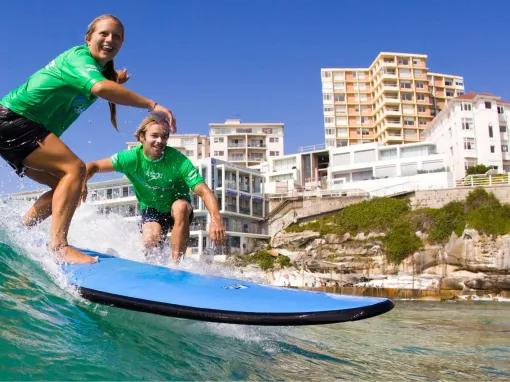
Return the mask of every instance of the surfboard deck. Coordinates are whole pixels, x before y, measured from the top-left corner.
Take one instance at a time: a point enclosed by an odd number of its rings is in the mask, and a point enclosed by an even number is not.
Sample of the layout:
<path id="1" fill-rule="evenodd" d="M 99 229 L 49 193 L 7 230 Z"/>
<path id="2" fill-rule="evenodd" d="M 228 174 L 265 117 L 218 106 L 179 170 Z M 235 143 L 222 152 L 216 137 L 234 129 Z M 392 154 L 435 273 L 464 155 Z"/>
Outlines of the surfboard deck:
<path id="1" fill-rule="evenodd" d="M 127 309 L 175 317 L 215 322 L 256 325 L 302 325 L 325 324 L 364 319 L 384 313 L 392 309 L 394 305 L 391 300 L 384 298 L 350 296 L 308 291 L 264 285 L 242 280 L 206 275 L 133 261 L 111 256 L 93 251 L 80 249 L 85 253 L 94 256 L 99 256 L 99 262 L 94 264 L 85 264 L 63 265 L 62 269 L 71 284 L 77 287 L 81 295 L 90 301 Z"/>

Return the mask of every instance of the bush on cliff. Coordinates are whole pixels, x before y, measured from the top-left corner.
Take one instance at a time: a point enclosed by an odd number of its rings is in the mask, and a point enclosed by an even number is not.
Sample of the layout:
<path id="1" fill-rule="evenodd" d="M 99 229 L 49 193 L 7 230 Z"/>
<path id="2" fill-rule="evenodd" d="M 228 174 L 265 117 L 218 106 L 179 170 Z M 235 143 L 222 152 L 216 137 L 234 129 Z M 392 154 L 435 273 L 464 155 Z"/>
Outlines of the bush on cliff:
<path id="1" fill-rule="evenodd" d="M 469 194 L 466 199 L 465 206 L 466 219 L 468 227 L 473 228 L 482 233 L 493 235 L 502 235 L 510 232 L 510 205 L 506 204 L 502 205 L 496 197 L 491 193 L 487 193 L 483 188 L 477 188 Z"/>
<path id="2" fill-rule="evenodd" d="M 291 264 L 289 257 L 282 255 L 277 256 L 273 256 L 266 250 L 261 250 L 256 252 L 245 257 L 243 262 L 243 266 L 246 266 L 247 264 L 254 263 L 258 265 L 262 270 L 266 270 L 273 269 L 276 263 L 281 269 Z"/>
<path id="3" fill-rule="evenodd" d="M 383 239 L 384 248 L 388 261 L 394 263 L 398 264 L 407 257 L 422 247 L 422 243 L 419 237 L 417 237 L 413 228 L 409 221 L 400 221 L 395 224 Z"/>
<path id="4" fill-rule="evenodd" d="M 332 216 L 319 219 L 313 222 L 301 224 L 293 224 L 286 229 L 286 232 L 301 232 L 306 230 L 310 230 L 321 233 L 322 235 L 330 233 L 341 234 L 348 232 L 355 234 L 359 232 L 367 232 L 372 231 L 387 232 L 392 222 L 398 220 L 400 216 L 410 210 L 408 200 L 385 198 L 375 198 L 373 199 L 349 206 Z"/>
<path id="5" fill-rule="evenodd" d="M 466 223 L 466 219 L 464 211 L 464 203 L 460 202 L 451 202 L 439 209 L 430 209 L 433 221 L 430 228 L 428 230 L 428 240 L 432 243 L 446 243 L 454 231 L 460 237 L 465 227 Z"/>

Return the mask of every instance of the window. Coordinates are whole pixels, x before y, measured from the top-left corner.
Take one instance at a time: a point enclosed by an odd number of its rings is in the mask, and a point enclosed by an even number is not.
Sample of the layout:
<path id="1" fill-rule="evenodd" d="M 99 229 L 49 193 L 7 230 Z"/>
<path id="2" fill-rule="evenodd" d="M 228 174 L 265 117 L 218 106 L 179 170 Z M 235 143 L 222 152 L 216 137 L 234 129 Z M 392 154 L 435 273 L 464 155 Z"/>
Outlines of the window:
<path id="1" fill-rule="evenodd" d="M 279 151 L 270 151 L 270 156 L 279 156 Z"/>
<path id="2" fill-rule="evenodd" d="M 410 89 L 411 87 L 411 82 L 409 81 L 401 81 L 400 83 L 400 87 L 403 88 Z"/>
<path id="3" fill-rule="evenodd" d="M 502 145 L 501 147 L 501 151 L 504 152 L 508 152 L 508 145 Z"/>
<path id="4" fill-rule="evenodd" d="M 491 109 L 491 102 L 485 102 L 485 108 L 487 109 Z"/>
<path id="5" fill-rule="evenodd" d="M 401 65 L 409 65 L 409 58 L 403 57 L 399 57 L 398 60 L 398 64 Z"/>
<path id="6" fill-rule="evenodd" d="M 404 117 L 404 125 L 409 126 L 413 126 L 415 125 L 415 121 L 414 118 L 408 117 Z"/>
<path id="7" fill-rule="evenodd" d="M 333 118 L 331 117 L 325 117 L 324 120 L 325 124 L 332 124 L 333 122 Z"/>
<path id="8" fill-rule="evenodd" d="M 419 125 L 427 125 L 427 120 L 422 118 L 420 118 L 419 121 Z"/>
<path id="9" fill-rule="evenodd" d="M 460 86 L 463 87 L 464 86 L 463 81 L 456 80 L 458 81 L 455 82 L 456 86 Z"/>
<path id="10" fill-rule="evenodd" d="M 462 103 L 461 106 L 461 110 L 466 111 L 471 111 L 472 109 L 472 107 L 470 103 Z"/>
<path id="11" fill-rule="evenodd" d="M 507 126 L 505 125 L 501 125 L 499 126 L 500 132 L 505 133 L 507 130 Z"/>
<path id="12" fill-rule="evenodd" d="M 329 71 L 324 71 L 323 70 L 322 75 L 324 78 L 328 78 L 331 77 L 331 72 Z"/>
<path id="13" fill-rule="evenodd" d="M 473 138 L 464 138 L 464 149 L 467 150 L 475 150 L 476 146 L 475 143 L 475 139 Z"/>
<path id="14" fill-rule="evenodd" d="M 346 106 L 344 105 L 338 105 L 336 106 L 335 107 L 335 114 L 345 114 L 346 112 Z"/>
<path id="15" fill-rule="evenodd" d="M 416 96 L 417 100 L 422 101 L 426 100 L 425 99 L 425 95 L 421 93 L 417 93 Z"/>
<path id="16" fill-rule="evenodd" d="M 504 112 L 504 108 L 501 106 L 497 106 L 497 110 L 498 114 L 503 114 Z"/>
<path id="17" fill-rule="evenodd" d="M 224 138 L 222 137 L 215 137 L 214 139 L 214 143 L 220 143 L 224 142 Z"/>
<path id="18" fill-rule="evenodd" d="M 490 146 L 490 151 L 491 153 L 495 153 L 495 146 L 493 145 Z"/>
<path id="19" fill-rule="evenodd" d="M 473 120 L 470 118 L 462 118 L 462 129 L 465 130 L 471 130 L 473 127 Z"/>
<path id="20" fill-rule="evenodd" d="M 326 101 L 331 100 L 332 98 L 332 94 L 328 93 L 324 93 L 326 94 L 323 94 L 323 100 Z"/>
<path id="21" fill-rule="evenodd" d="M 416 58 L 414 58 L 412 59 L 413 65 L 418 65 L 420 64 L 420 60 Z"/>
<path id="22" fill-rule="evenodd" d="M 453 90 L 446 90 L 446 96 L 449 97 L 454 97 L 455 94 Z"/>
<path id="23" fill-rule="evenodd" d="M 453 86 L 453 81 L 450 79 L 445 79 L 445 86 Z"/>
<path id="24" fill-rule="evenodd" d="M 489 137 L 492 138 L 493 138 L 493 127 L 490 123 L 488 126 Z"/>
<path id="25" fill-rule="evenodd" d="M 335 135 L 335 131 L 336 129 L 327 128 L 325 131 L 326 133 L 326 135 Z"/>
<path id="26" fill-rule="evenodd" d="M 279 142 L 279 138 L 277 137 L 270 137 L 269 140 L 269 142 L 274 143 L 275 143 Z"/>
<path id="27" fill-rule="evenodd" d="M 425 88 L 424 87 L 424 82 L 420 81 L 416 81 L 415 83 L 415 87 L 419 89 Z"/>
<path id="28" fill-rule="evenodd" d="M 214 151 L 214 156 L 224 156 L 224 151 Z"/>
<path id="29" fill-rule="evenodd" d="M 339 83 L 334 83 L 334 90 L 345 90 L 345 83 L 343 82 L 337 82 Z"/>
<path id="30" fill-rule="evenodd" d="M 408 93 L 406 92 L 401 94 L 401 97 L 403 101 L 412 101 L 413 99 L 413 95 L 412 93 Z"/>
<path id="31" fill-rule="evenodd" d="M 330 112 L 332 112 L 334 110 L 333 107 L 329 106 L 325 106 L 327 107 L 324 107 L 324 111 L 325 113 Z"/>
<path id="32" fill-rule="evenodd" d="M 422 113 L 426 111 L 426 107 L 423 105 L 418 105 L 417 108 L 418 112 Z"/>
<path id="33" fill-rule="evenodd" d="M 345 100 L 345 94 L 335 94 L 334 97 L 334 101 L 337 102 L 344 102 Z"/>

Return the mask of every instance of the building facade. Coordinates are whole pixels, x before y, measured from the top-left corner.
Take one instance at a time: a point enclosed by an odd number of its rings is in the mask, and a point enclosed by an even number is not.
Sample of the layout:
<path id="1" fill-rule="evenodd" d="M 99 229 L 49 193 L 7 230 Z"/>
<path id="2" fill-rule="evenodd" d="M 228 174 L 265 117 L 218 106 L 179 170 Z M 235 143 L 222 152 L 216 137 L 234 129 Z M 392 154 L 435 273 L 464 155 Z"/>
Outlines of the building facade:
<path id="1" fill-rule="evenodd" d="M 344 191 L 361 191 L 368 192 L 372 196 L 388 196 L 423 189 L 453 187 L 453 178 L 449 170 L 449 166 L 444 154 L 438 153 L 436 145 L 425 142 L 389 146 L 373 142 L 366 144 L 361 144 L 297 154 L 271 159 L 267 165 L 263 166 L 266 178 L 265 188 L 267 198 L 272 194 L 281 194 L 299 191 L 310 191 L 315 190 L 323 192 Z M 311 163 L 312 172 L 316 174 L 316 182 L 306 182 L 309 167 L 305 163 Z"/>
<path id="2" fill-rule="evenodd" d="M 325 138 L 326 147 L 339 147 L 361 143 L 376 142 L 387 145 L 391 144 L 414 143 L 424 140 L 424 130 L 438 113 L 445 108 L 448 100 L 464 93 L 464 81 L 462 76 L 434 73 L 428 71 L 427 64 L 427 55 L 401 53 L 381 52 L 368 68 L 321 68 Z"/>
<path id="3" fill-rule="evenodd" d="M 427 140 L 437 145 L 439 151 L 445 153 L 447 160 L 450 164 L 455 179 L 462 179 L 466 174 L 466 168 L 481 164 L 495 169 L 499 172 L 510 172 L 510 134 L 508 124 L 510 117 L 510 103 L 497 96 L 487 93 L 468 93 L 450 101 L 447 107 L 435 118 L 426 131 Z"/>
<path id="4" fill-rule="evenodd" d="M 209 123 L 210 153 L 211 156 L 231 163 L 247 167 L 255 166 L 273 157 L 277 157 L 284 154 L 284 125 L 281 123 L 243 123 L 238 119 L 230 119 L 222 123 Z"/>

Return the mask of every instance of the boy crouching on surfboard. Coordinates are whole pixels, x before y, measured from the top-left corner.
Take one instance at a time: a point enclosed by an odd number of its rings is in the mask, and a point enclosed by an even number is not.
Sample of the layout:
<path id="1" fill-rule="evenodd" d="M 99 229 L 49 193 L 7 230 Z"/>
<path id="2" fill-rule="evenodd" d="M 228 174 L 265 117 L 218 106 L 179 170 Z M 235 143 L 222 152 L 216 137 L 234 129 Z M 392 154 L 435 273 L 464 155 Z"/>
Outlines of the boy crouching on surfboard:
<path id="1" fill-rule="evenodd" d="M 123 173 L 131 181 L 140 208 L 142 219 L 142 235 L 144 246 L 148 250 L 158 247 L 164 240 L 169 230 L 171 231 L 172 260 L 177 263 L 186 251 L 189 237 L 190 225 L 193 215 L 193 209 L 191 205 L 190 190 L 199 195 L 202 199 L 211 216 L 211 222 L 209 228 L 209 238 L 217 245 L 223 244 L 225 237 L 225 229 L 220 215 L 219 208 L 215 195 L 205 183 L 202 177 L 189 159 L 177 150 L 167 145 L 170 129 L 165 121 L 159 121 L 152 115 L 143 120 L 134 135 L 141 144 L 131 149 L 121 151 L 110 157 L 87 163 L 87 171 L 86 180 L 90 179 L 96 172 L 110 172 L 115 171 Z M 82 200 L 86 199 L 86 186 L 82 194 Z"/>

